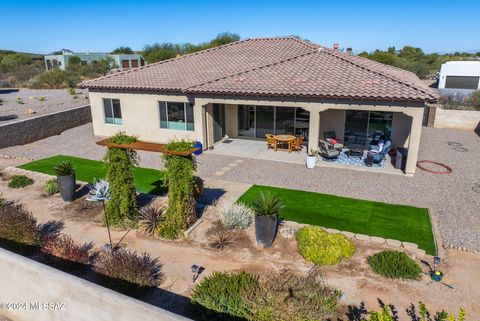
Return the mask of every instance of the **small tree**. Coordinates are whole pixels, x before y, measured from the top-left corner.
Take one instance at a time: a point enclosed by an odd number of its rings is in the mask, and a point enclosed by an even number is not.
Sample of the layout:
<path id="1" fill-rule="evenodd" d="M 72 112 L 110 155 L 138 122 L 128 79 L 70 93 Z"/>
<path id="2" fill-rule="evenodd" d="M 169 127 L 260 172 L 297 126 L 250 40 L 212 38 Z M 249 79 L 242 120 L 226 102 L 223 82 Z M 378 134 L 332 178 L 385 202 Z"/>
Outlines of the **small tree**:
<path id="1" fill-rule="evenodd" d="M 121 46 L 110 52 L 113 54 L 134 54 L 133 50 L 130 47 L 126 46 Z"/>
<path id="2" fill-rule="evenodd" d="M 136 151 L 131 149 L 117 148 L 109 147 L 104 157 L 107 167 L 106 179 L 109 184 L 111 200 L 107 204 L 106 210 L 108 219 L 112 225 L 119 226 L 129 225 L 132 220 L 136 220 L 138 214 L 136 194 L 135 181 L 133 171 L 134 166 L 138 164 L 138 157 Z M 122 132 L 120 132 L 108 139 L 110 142 L 116 144 L 127 144 L 135 142 L 137 139 Z"/>
<path id="3" fill-rule="evenodd" d="M 70 65 L 77 65 L 81 64 L 81 60 L 80 57 L 76 56 L 71 56 L 70 58 L 69 56 L 68 63 Z"/>
<path id="4" fill-rule="evenodd" d="M 118 66 L 113 58 L 109 56 L 108 56 L 104 59 L 102 59 L 98 61 L 97 62 L 95 65 L 95 70 L 99 73 L 104 76 L 107 75 L 110 70 L 117 68 L 119 68 L 119 66 Z"/>
<path id="5" fill-rule="evenodd" d="M 193 189 L 194 175 L 196 168 L 196 163 L 194 157 L 190 154 L 185 156 L 176 154 L 174 152 L 186 152 L 191 151 L 192 146 L 192 142 L 184 141 L 170 142 L 164 147 L 167 153 L 162 155 L 166 171 L 166 176 L 165 178 L 168 182 L 168 208 L 166 212 L 162 228 L 160 230 L 160 236 L 170 239 L 176 239 L 182 231 L 186 229 L 195 222 L 196 218 L 195 201 L 193 195 Z M 171 155 L 168 151 L 173 152 Z"/>

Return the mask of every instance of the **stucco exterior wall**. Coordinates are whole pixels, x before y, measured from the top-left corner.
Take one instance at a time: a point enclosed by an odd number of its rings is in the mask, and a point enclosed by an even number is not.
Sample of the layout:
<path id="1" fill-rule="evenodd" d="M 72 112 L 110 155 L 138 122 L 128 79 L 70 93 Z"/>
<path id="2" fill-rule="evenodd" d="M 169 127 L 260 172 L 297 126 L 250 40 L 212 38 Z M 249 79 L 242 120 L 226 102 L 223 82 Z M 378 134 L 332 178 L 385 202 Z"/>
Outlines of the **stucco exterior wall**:
<path id="1" fill-rule="evenodd" d="M 409 141 L 409 137 L 412 123 L 412 117 L 402 113 L 393 113 L 392 126 L 391 139 L 393 147 L 403 147 L 408 148 Z"/>
<path id="2" fill-rule="evenodd" d="M 226 134 L 230 137 L 238 137 L 238 105 L 228 104 L 226 105 L 225 106 L 225 119 L 226 123 L 225 126 Z"/>
<path id="3" fill-rule="evenodd" d="M 460 130 L 473 131 L 480 131 L 480 111 L 473 111 L 451 110 L 445 110 L 440 108 L 436 108 L 434 127 L 437 128 L 444 128 Z"/>
<path id="4" fill-rule="evenodd" d="M 94 134 L 98 136 L 110 136 L 120 131 L 124 131 L 139 138 L 139 139 L 152 142 L 165 143 L 172 140 L 199 140 L 203 142 L 203 119 L 201 106 L 194 106 L 194 117 L 195 131 L 184 131 L 160 128 L 160 124 L 159 101 L 180 102 L 190 102 L 186 96 L 163 95 L 139 94 L 117 93 L 109 93 L 89 92 L 94 131 Z M 122 125 L 106 124 L 104 117 L 103 98 L 119 99 L 120 101 L 123 123 Z"/>
<path id="5" fill-rule="evenodd" d="M 152 321 L 156 320 L 169 321 L 188 321 L 188 319 L 105 288 L 65 273 L 8 251 L 0 248 L 0 297 L 2 303 L 26 303 L 27 310 L 14 310 L 2 309 L 1 314 L 16 321 L 34 320 L 39 321 L 82 321 L 86 320 L 105 321 L 129 321 L 133 320 Z M 38 303 L 58 303 L 59 310 L 40 310 L 30 309 L 30 304 Z"/>
<path id="6" fill-rule="evenodd" d="M 337 139 L 344 140 L 344 132 L 346 112 L 345 110 L 340 110 L 328 109 L 320 113 L 320 139 L 324 140 L 324 132 L 329 131 L 335 131 Z"/>
<path id="7" fill-rule="evenodd" d="M 4 148 L 17 145 L 21 145 L 30 143 L 55 135 L 61 134 L 64 130 L 86 124 L 92 120 L 90 110 L 90 106 L 86 106 L 78 107 L 58 112 L 43 115 L 27 119 L 11 122 L 0 126 L 0 148 Z"/>

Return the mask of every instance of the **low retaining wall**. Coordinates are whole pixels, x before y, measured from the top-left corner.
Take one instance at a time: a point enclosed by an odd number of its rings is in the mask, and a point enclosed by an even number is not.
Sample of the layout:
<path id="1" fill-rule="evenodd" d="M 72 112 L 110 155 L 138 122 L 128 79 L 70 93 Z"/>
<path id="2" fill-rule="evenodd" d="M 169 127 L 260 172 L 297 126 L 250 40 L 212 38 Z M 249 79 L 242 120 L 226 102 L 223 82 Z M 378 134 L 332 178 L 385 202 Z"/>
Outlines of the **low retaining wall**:
<path id="1" fill-rule="evenodd" d="M 0 248 L 0 315 L 19 321 L 26 320 L 46 321 L 57 320 L 81 321 L 85 320 L 106 321 L 114 320 L 119 321 L 141 320 L 150 321 L 158 320 L 167 321 L 188 321 L 188 319 L 105 288 L 44 265 L 6 250 Z"/>
<path id="2" fill-rule="evenodd" d="M 480 131 L 480 111 L 449 110 L 442 109 L 437 107 L 435 113 L 435 117 L 434 128 L 444 128 L 460 130 L 476 131 Z"/>
<path id="3" fill-rule="evenodd" d="M 21 120 L 0 125 L 0 148 L 4 148 L 17 145 L 21 145 L 30 143 L 52 136 L 60 134 L 65 130 L 85 124 L 92 121 L 90 106 L 88 105 L 39 116 L 33 118 Z"/>

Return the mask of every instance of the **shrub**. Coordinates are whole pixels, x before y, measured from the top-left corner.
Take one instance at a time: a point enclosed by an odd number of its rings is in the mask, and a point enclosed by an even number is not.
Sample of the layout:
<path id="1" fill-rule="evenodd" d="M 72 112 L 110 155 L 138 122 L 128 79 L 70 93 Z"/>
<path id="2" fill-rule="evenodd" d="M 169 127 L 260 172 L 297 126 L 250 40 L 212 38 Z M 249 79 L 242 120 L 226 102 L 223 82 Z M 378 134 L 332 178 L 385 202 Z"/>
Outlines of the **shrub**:
<path id="1" fill-rule="evenodd" d="M 100 254 L 94 261 L 94 271 L 110 278 L 126 281 L 132 284 L 143 287 L 157 287 L 162 283 L 164 276 L 162 272 L 162 265 L 158 259 L 152 259 L 148 253 L 138 254 L 137 252 L 122 248 L 118 248 L 109 252 Z"/>
<path id="2" fill-rule="evenodd" d="M 21 205 L 13 204 L 6 204 L 0 211 L 0 238 L 28 245 L 39 245 L 41 234 L 36 220 L 32 214 L 26 210 Z"/>
<path id="3" fill-rule="evenodd" d="M 16 175 L 12 177 L 8 185 L 8 187 L 13 188 L 22 188 L 27 186 L 33 184 L 34 180 L 24 175 Z"/>
<path id="4" fill-rule="evenodd" d="M 109 147 L 106 152 L 104 159 L 106 163 L 106 179 L 109 185 L 111 200 L 107 202 L 106 214 L 110 222 L 115 226 L 121 226 L 128 225 L 132 221 L 136 221 L 138 217 L 137 200 L 135 182 L 133 171 L 134 166 L 138 163 L 138 157 L 136 151 L 132 149 L 116 148 Z M 116 144 L 129 144 L 138 140 L 135 137 L 127 135 L 122 132 L 120 132 L 109 138 L 110 142 Z"/>
<path id="5" fill-rule="evenodd" d="M 63 235 L 57 236 L 46 237 L 42 242 L 41 251 L 46 254 L 52 255 L 59 258 L 72 262 L 84 264 L 88 264 L 90 259 L 90 253 L 93 247 L 93 242 L 85 243 L 82 245 L 76 244 L 70 236 L 62 234 Z"/>
<path id="6" fill-rule="evenodd" d="M 279 215 L 281 211 L 284 207 L 282 200 L 276 195 L 272 193 L 266 192 L 268 193 L 261 192 L 258 196 L 252 203 L 252 209 L 255 211 L 256 215 L 267 216 Z"/>
<path id="7" fill-rule="evenodd" d="M 45 96 L 42 96 L 38 98 L 39 101 L 43 101 L 42 102 L 47 100 Z"/>
<path id="8" fill-rule="evenodd" d="M 417 263 L 406 255 L 405 253 L 399 251 L 387 250 L 373 255 L 368 258 L 368 263 L 372 268 L 375 273 L 379 274 L 388 278 L 414 279 L 418 279 L 421 273 L 421 270 Z"/>
<path id="9" fill-rule="evenodd" d="M 191 301 L 195 304 L 220 313 L 224 313 L 234 317 L 244 318 L 248 316 L 249 308 L 245 299 L 247 294 L 258 286 L 258 278 L 243 271 L 239 274 L 215 272 L 206 277 L 192 289 Z"/>
<path id="10" fill-rule="evenodd" d="M 65 161 L 61 161 L 54 167 L 54 171 L 57 176 L 69 176 L 74 174 L 75 172 L 74 166 L 73 165 L 70 161 L 66 160 Z"/>
<path id="11" fill-rule="evenodd" d="M 196 221 L 196 216 L 195 201 L 193 196 L 192 185 L 196 168 L 195 158 L 191 154 L 183 156 L 174 153 L 177 152 L 190 151 L 193 142 L 181 140 L 168 143 L 163 147 L 167 152 L 162 155 L 165 168 L 165 179 L 168 183 L 168 202 L 169 206 L 166 212 L 164 223 L 160 231 L 160 236 L 170 239 L 174 239 L 178 237 L 182 231 L 186 229 Z"/>
<path id="12" fill-rule="evenodd" d="M 74 88 L 68 88 L 67 90 L 69 95 L 73 95 L 72 96 L 76 95 L 76 89 Z"/>
<path id="13" fill-rule="evenodd" d="M 244 229 L 248 227 L 253 222 L 255 213 L 249 208 L 243 204 L 234 203 L 228 208 L 223 210 L 221 219 L 224 226 L 229 229 Z"/>
<path id="14" fill-rule="evenodd" d="M 209 242 L 210 247 L 222 250 L 226 247 L 231 245 L 233 242 L 233 238 L 229 233 L 221 232 L 220 233 L 215 236 L 214 236 L 213 240 L 210 244 Z"/>
<path id="15" fill-rule="evenodd" d="M 42 89 L 57 89 L 64 88 L 68 86 L 74 86 L 80 81 L 80 77 L 78 76 L 59 69 L 55 69 L 53 70 L 45 72 L 36 76 L 34 81 L 31 85 L 31 88 Z"/>
<path id="16" fill-rule="evenodd" d="M 258 321 L 301 321 L 334 319 L 340 305 L 339 302 L 341 292 L 326 286 L 322 275 L 318 267 L 314 267 L 306 276 L 298 276 L 286 270 L 269 276 L 265 281 L 261 282 L 260 286 L 250 291 L 247 300 L 250 313 L 248 319 Z"/>
<path id="17" fill-rule="evenodd" d="M 151 205 L 144 208 L 140 211 L 140 219 L 139 223 L 141 228 L 150 236 L 158 235 L 161 228 L 161 225 L 164 219 L 164 214 L 163 209 Z"/>
<path id="18" fill-rule="evenodd" d="M 296 234 L 297 244 L 300 253 L 305 259 L 318 265 L 327 265 L 338 264 L 345 258 L 352 256 L 355 251 L 355 245 L 342 234 L 332 234 L 328 233 L 321 228 L 316 226 L 308 226 L 300 229 Z"/>
<path id="19" fill-rule="evenodd" d="M 49 196 L 59 192 L 59 188 L 58 183 L 56 179 L 51 179 L 47 181 L 46 181 L 43 188 L 46 195 Z"/>
<path id="20" fill-rule="evenodd" d="M 25 104 L 25 103 L 22 98 L 16 98 L 16 101 L 17 103 L 22 105 Z"/>

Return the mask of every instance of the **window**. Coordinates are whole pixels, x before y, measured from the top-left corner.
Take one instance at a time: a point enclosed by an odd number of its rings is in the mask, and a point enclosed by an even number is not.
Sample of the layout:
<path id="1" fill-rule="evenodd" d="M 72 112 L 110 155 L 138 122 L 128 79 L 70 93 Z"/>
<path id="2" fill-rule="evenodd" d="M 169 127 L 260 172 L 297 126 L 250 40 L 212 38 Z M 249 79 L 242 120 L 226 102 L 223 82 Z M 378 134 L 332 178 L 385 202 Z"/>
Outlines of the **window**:
<path id="1" fill-rule="evenodd" d="M 193 108 L 193 104 L 188 103 L 170 102 L 159 102 L 160 122 L 160 126 L 161 128 L 186 131 L 194 131 L 194 123 Z"/>
<path id="2" fill-rule="evenodd" d="M 103 99 L 105 118 L 105 123 L 109 124 L 122 125 L 123 123 L 121 111 L 120 101 L 117 99 Z"/>
<path id="3" fill-rule="evenodd" d="M 474 89 L 474 90 L 478 89 L 479 79 L 480 77 L 470 76 L 446 76 L 446 79 L 445 88 L 464 89 Z"/>
<path id="4" fill-rule="evenodd" d="M 137 68 L 138 66 L 138 60 L 131 60 L 132 68 Z"/>
<path id="5" fill-rule="evenodd" d="M 129 68 L 129 60 L 122 60 L 122 68 L 127 69 Z"/>

